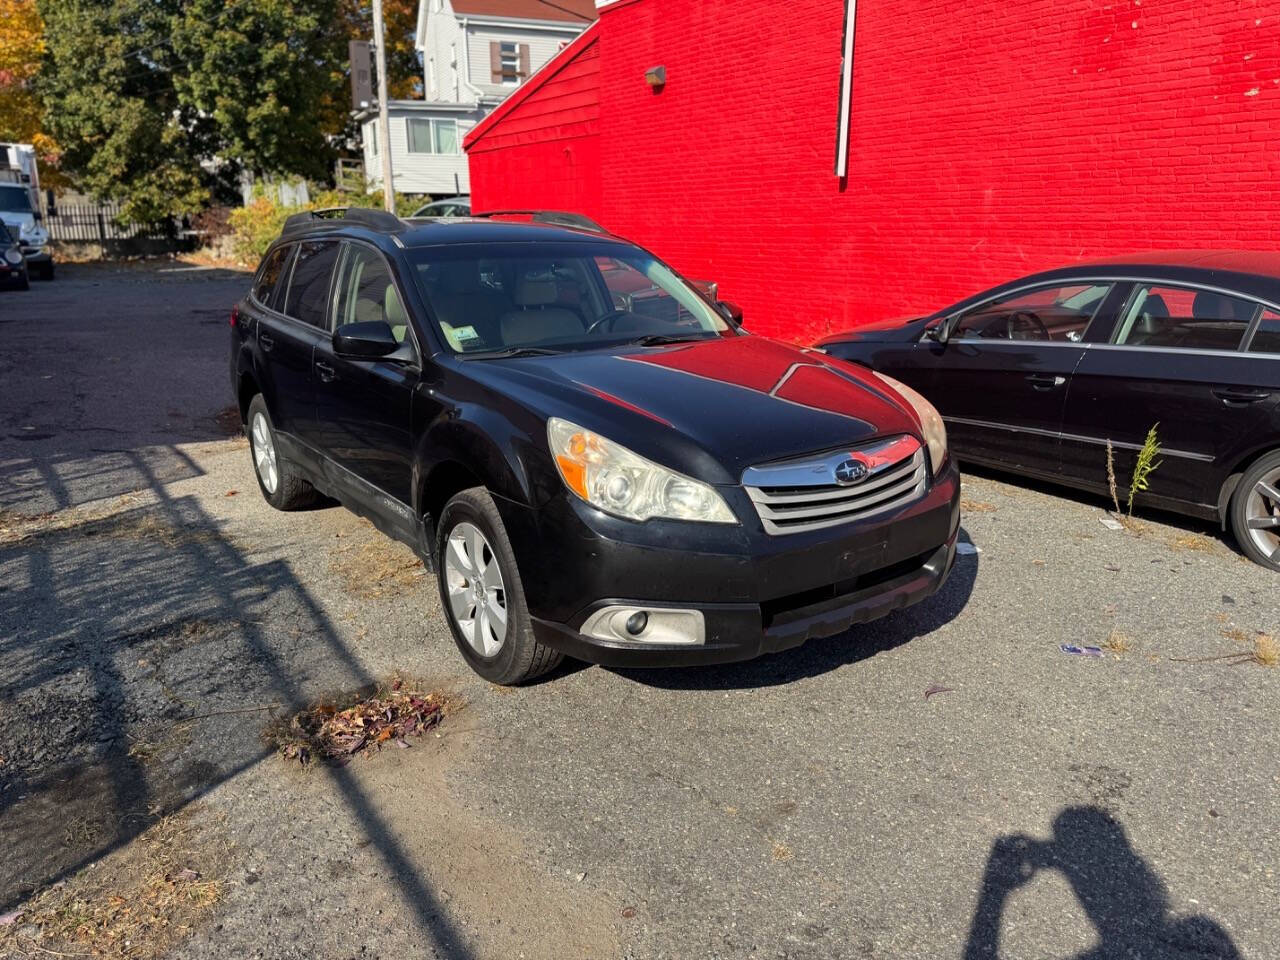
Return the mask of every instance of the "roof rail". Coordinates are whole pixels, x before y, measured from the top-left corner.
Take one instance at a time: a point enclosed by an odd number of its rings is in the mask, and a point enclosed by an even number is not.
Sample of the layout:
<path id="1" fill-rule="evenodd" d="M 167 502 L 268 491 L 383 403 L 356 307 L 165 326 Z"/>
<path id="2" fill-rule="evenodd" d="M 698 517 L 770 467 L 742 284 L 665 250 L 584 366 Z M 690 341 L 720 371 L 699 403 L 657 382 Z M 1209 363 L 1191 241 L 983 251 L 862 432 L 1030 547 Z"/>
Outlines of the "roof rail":
<path id="1" fill-rule="evenodd" d="M 399 217 L 386 211 L 372 208 L 354 207 L 334 207 L 304 211 L 291 215 L 286 220 L 282 231 L 287 232 L 311 224 L 318 220 L 334 220 L 343 219 L 380 231 L 394 233 L 403 231 L 407 226 Z"/>
<path id="2" fill-rule="evenodd" d="M 479 213 L 472 212 L 471 216 L 475 218 L 486 218 L 504 216 L 529 216 L 533 222 L 563 225 L 603 233 L 608 233 L 600 224 L 580 214 L 568 212 L 549 210 L 496 210 Z"/>

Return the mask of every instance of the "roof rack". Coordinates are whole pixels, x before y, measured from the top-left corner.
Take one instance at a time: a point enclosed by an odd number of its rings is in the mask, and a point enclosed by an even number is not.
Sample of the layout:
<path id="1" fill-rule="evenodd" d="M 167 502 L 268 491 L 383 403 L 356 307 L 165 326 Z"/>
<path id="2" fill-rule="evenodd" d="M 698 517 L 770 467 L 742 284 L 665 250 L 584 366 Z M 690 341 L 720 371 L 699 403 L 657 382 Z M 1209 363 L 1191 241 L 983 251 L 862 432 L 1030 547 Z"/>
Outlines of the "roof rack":
<path id="1" fill-rule="evenodd" d="M 283 230 L 287 232 L 314 223 L 319 220 L 342 220 L 351 221 L 378 231 L 396 233 L 405 230 L 407 225 L 397 216 L 383 210 L 359 207 L 335 207 L 304 211 L 291 215 L 286 219 Z"/>
<path id="2" fill-rule="evenodd" d="M 549 210 L 496 210 L 479 213 L 471 213 L 472 218 L 487 218 L 503 216 L 529 216 L 533 222 L 553 224 L 575 227 L 601 233 L 607 232 L 601 225 L 583 215 L 577 213 Z"/>

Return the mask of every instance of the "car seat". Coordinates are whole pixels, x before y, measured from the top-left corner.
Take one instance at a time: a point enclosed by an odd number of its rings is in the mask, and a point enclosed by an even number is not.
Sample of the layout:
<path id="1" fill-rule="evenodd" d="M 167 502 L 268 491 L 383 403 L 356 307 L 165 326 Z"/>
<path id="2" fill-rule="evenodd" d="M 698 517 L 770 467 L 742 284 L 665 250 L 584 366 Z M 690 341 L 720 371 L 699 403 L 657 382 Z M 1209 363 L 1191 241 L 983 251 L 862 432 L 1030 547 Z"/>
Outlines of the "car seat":
<path id="1" fill-rule="evenodd" d="M 518 309 L 503 314 L 500 320 L 500 331 L 504 345 L 515 346 L 535 343 L 545 340 L 572 336 L 584 333 L 584 325 L 575 311 L 554 305 L 558 299 L 558 288 L 554 279 L 537 279 L 522 277 L 516 283 L 515 304 Z"/>

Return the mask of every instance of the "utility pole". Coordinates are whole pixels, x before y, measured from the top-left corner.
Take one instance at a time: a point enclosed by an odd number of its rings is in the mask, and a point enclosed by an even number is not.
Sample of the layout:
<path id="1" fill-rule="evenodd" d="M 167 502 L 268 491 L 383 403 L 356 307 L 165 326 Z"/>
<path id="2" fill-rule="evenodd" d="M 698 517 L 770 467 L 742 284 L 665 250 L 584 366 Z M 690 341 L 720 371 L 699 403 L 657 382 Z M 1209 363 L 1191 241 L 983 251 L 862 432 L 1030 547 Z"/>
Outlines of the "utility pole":
<path id="1" fill-rule="evenodd" d="M 382 0 L 372 0 L 375 55 L 375 66 L 377 78 L 378 117 L 377 122 L 378 138 L 380 142 L 381 168 L 384 191 L 384 206 L 388 212 L 395 213 L 396 208 L 393 181 L 388 112 L 388 90 Z"/>

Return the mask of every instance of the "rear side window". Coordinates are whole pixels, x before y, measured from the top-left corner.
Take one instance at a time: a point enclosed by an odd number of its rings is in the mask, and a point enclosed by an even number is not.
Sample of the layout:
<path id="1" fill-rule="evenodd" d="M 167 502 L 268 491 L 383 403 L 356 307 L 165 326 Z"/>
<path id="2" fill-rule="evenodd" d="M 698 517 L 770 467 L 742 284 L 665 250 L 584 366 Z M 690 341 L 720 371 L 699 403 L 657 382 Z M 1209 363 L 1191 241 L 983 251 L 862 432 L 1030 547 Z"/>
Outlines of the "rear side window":
<path id="1" fill-rule="evenodd" d="M 1140 346 L 1165 349 L 1238 350 L 1244 335 L 1260 306 L 1252 301 L 1205 289 L 1146 284 L 1136 287 L 1118 325 L 1114 341 L 1117 345 Z"/>
<path id="2" fill-rule="evenodd" d="M 323 329 L 328 329 L 328 294 L 340 247 L 337 241 L 305 241 L 298 244 L 298 251 L 292 271 L 288 292 L 283 312 L 295 319 Z"/>
<path id="3" fill-rule="evenodd" d="M 255 280 L 252 292 L 254 299 L 264 306 L 275 307 L 273 298 L 289 257 L 293 249 L 292 245 L 284 245 L 277 248 L 268 255 L 261 266 Z"/>
<path id="4" fill-rule="evenodd" d="M 1273 309 L 1265 309 L 1260 318 L 1258 326 L 1249 347 L 1249 352 L 1280 354 L 1280 312 Z"/>

